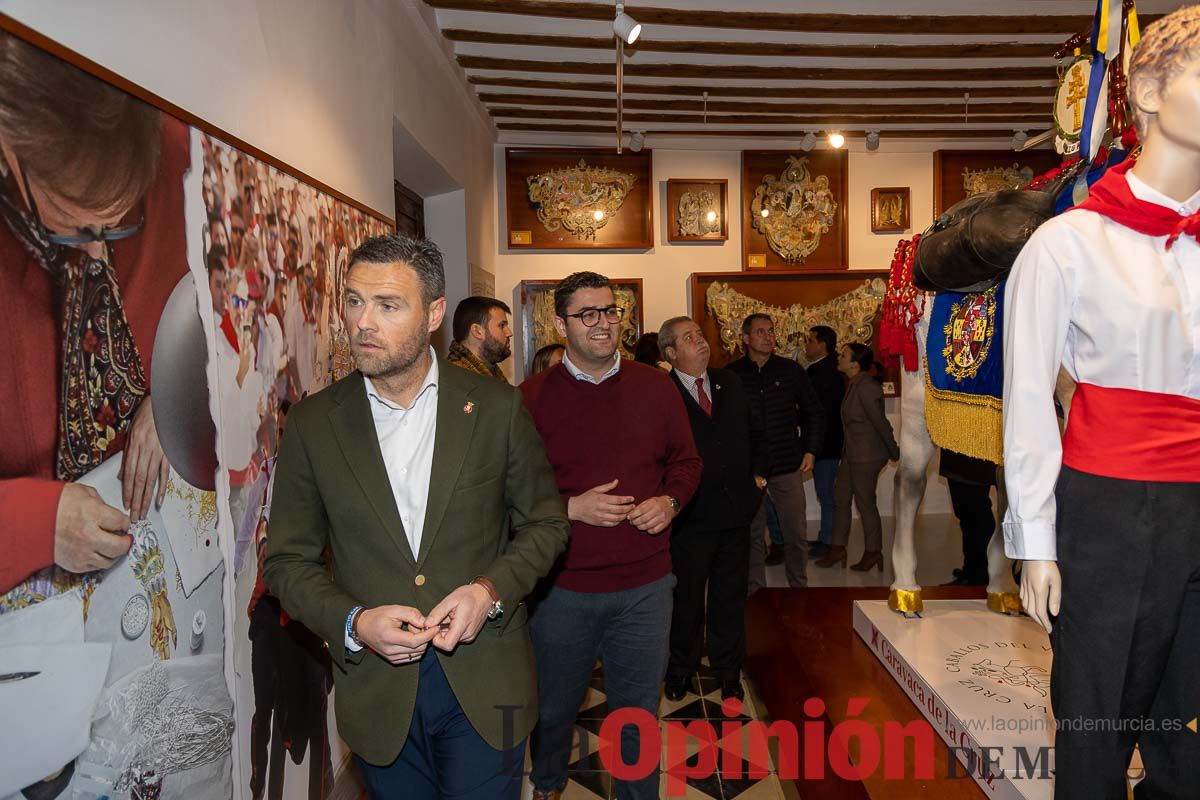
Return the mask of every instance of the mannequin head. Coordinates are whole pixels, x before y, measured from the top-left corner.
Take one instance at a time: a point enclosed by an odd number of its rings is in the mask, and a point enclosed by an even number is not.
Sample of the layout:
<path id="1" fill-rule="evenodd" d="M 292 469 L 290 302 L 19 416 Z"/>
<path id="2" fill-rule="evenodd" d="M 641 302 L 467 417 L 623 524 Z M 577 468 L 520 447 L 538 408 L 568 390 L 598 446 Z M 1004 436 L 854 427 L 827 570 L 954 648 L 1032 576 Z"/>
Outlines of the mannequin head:
<path id="1" fill-rule="evenodd" d="M 1129 69 L 1129 97 L 1134 110 L 1134 120 L 1140 140 L 1148 147 L 1155 138 L 1164 139 L 1179 147 L 1200 153 L 1200 6 L 1193 5 L 1179 9 L 1147 27 L 1142 38 L 1134 50 Z"/>

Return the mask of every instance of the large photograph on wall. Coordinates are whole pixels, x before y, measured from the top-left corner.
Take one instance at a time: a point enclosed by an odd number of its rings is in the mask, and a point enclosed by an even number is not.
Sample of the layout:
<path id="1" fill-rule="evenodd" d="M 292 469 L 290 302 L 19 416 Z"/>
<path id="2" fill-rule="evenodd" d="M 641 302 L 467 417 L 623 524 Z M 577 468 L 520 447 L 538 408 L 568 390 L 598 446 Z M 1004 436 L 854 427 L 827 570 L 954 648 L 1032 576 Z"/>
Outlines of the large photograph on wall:
<path id="1" fill-rule="evenodd" d="M 0 332 L 7 346 L 0 367 L 4 448 L 0 448 L 0 677 L 0 798 L 188 798 L 273 797 L 325 797 L 344 749 L 332 733 L 329 667 L 324 645 L 287 616 L 258 580 L 258 563 L 269 517 L 271 470 L 288 406 L 353 369 L 337 300 L 349 252 L 362 239 L 390 228 L 391 222 L 286 172 L 264 155 L 200 122 L 163 112 L 169 105 L 0 16 Z"/>

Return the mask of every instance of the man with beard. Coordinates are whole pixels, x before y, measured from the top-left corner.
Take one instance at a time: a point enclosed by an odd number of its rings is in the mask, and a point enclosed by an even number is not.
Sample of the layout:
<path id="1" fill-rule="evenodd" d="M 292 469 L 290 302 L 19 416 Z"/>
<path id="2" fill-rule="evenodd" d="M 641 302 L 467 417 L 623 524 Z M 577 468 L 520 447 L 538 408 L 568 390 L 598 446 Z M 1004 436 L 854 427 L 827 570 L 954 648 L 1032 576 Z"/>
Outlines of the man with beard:
<path id="1" fill-rule="evenodd" d="M 507 379 L 500 369 L 499 363 L 510 357 L 512 333 L 509 318 L 511 312 L 508 306 L 498 299 L 482 296 L 472 296 L 461 301 L 455 310 L 453 322 L 453 332 L 454 340 L 449 347 L 447 359 L 453 365 L 481 375 L 488 375 L 507 383 Z"/>
<path id="2" fill-rule="evenodd" d="M 432 242 L 391 234 L 368 239 L 351 255 L 346 279 L 345 318 L 358 371 L 292 406 L 278 456 L 264 572 L 266 584 L 285 610 L 324 640 L 335 665 L 339 735 L 352 747 L 371 798 L 519 798 L 526 739 L 537 715 L 533 656 L 523 600 L 566 547 L 569 527 L 544 450 L 518 392 L 494 380 L 449 367 L 430 348 L 430 334 L 441 325 L 445 310 L 445 280 L 441 253 Z"/>
<path id="3" fill-rule="evenodd" d="M 597 657 L 604 664 L 604 688 L 610 708 L 640 708 L 655 716 L 666 670 L 675 578 L 671 571 L 670 534 L 672 520 L 691 498 L 700 481 L 702 467 L 680 393 L 664 370 L 625 359 L 616 351 L 624 309 L 616 303 L 610 280 L 594 272 L 569 275 L 554 289 L 555 328 L 567 344 L 563 362 L 526 380 L 520 388 L 544 442 L 571 524 L 568 551 L 532 615 L 531 629 L 537 656 L 539 715 L 532 751 L 532 778 L 535 800 L 558 798 L 566 785 L 574 720 L 588 689 Z M 658 769 L 639 782 L 617 781 L 617 798 L 658 798 Z M 621 758 L 625 764 L 641 763 L 639 731 L 628 725 L 621 734 Z"/>

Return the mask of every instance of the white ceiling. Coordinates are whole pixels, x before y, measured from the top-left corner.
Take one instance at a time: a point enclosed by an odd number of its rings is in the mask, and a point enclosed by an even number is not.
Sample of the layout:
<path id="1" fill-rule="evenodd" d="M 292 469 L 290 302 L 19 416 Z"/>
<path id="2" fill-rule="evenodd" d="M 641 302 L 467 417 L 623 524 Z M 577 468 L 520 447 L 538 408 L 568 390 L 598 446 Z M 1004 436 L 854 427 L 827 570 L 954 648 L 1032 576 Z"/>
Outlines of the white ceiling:
<path id="1" fill-rule="evenodd" d="M 625 4 L 625 11 L 636 18 L 664 18 L 670 10 L 684 11 L 670 21 L 704 20 L 704 24 L 645 23 L 639 46 L 626 50 L 624 130 L 646 130 L 648 146 L 739 148 L 794 144 L 807 131 L 842 130 L 854 146 L 868 129 L 879 129 L 888 148 L 928 148 L 928 142 L 994 147 L 1007 142 L 1016 129 L 1036 133 L 1049 128 L 1055 69 L 1053 53 L 1073 32 L 1087 29 L 1095 0 L 892 0 L 797 1 L 789 0 L 652 0 Z M 612 144 L 616 135 L 612 3 L 559 0 L 423 0 L 436 11 L 437 22 L 463 72 L 506 143 Z M 1165 13 L 1186 4 L 1175 0 L 1142 0 L 1137 6 L 1141 17 Z M 871 52 L 805 52 L 818 45 L 873 46 Z M 909 55 L 892 48 L 938 44 L 952 49 Z M 876 77 L 874 72 L 893 70 L 948 70 L 944 73 Z M 782 54 L 763 55 L 744 51 L 763 44 L 785 45 Z M 675 42 L 698 43 L 692 52 L 657 52 Z M 867 34 L 855 29 L 857 17 L 889 32 Z M 771 19 L 746 19 L 748 11 L 784 15 Z M 855 72 L 808 76 L 810 70 L 854 70 Z M 988 16 L 1011 32 L 990 33 L 990 22 Z M 571 37 L 585 41 L 538 41 L 538 37 Z M 866 90 L 875 96 L 847 97 L 851 90 Z M 701 96 L 710 90 L 707 119 Z M 772 114 L 770 119 L 747 119 L 747 115 Z M 784 77 L 771 74 L 781 68 L 793 71 Z M 998 68 L 1008 70 L 1001 77 L 986 71 Z M 953 32 L 974 25 L 978 33 Z M 837 32 L 814 32 L 812 28 L 836 28 Z M 981 58 L 970 46 L 986 47 Z M 1007 55 L 1010 45 L 1025 48 Z"/>

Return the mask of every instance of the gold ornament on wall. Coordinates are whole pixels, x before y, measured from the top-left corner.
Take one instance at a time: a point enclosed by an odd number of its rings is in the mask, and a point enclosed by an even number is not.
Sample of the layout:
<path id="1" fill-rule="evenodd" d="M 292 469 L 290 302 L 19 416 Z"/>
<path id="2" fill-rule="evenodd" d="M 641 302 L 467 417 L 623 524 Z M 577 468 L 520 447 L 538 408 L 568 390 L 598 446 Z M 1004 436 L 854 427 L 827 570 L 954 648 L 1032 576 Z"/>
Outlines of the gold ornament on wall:
<path id="1" fill-rule="evenodd" d="M 754 228 L 762 233 L 772 250 L 789 263 L 802 263 L 819 246 L 822 235 L 828 232 L 833 223 L 837 205 L 827 176 L 822 175 L 812 178 L 809 170 L 807 157 L 789 156 L 780 176 L 766 175 L 756 190 L 751 206 L 751 219 Z"/>
<path id="2" fill-rule="evenodd" d="M 587 166 L 582 158 L 577 166 L 529 176 L 527 180 L 529 201 L 537 208 L 538 219 L 548 231 L 556 231 L 561 227 L 581 239 L 594 239 L 597 233 L 622 206 L 636 180 L 635 175 L 608 168 Z"/>
<path id="3" fill-rule="evenodd" d="M 686 191 L 681 194 L 677 210 L 677 217 L 680 232 L 685 236 L 702 237 L 720 233 L 722 226 L 722 211 L 719 200 L 715 192 L 708 190 Z"/>
<path id="4" fill-rule="evenodd" d="M 809 330 L 816 325 L 826 325 L 834 329 L 840 341 L 870 342 L 874 336 L 874 320 L 879 311 L 886 288 L 886 279 L 876 278 L 865 281 L 854 289 L 817 306 L 792 305 L 786 308 L 773 306 L 734 290 L 729 284 L 714 282 L 706 291 L 706 305 L 716 322 L 722 346 L 731 355 L 741 347 L 741 324 L 750 314 L 765 313 L 774 321 L 777 353 L 805 364 L 804 343 Z"/>
<path id="5" fill-rule="evenodd" d="M 965 193 L 967 197 L 986 192 L 1020 188 L 1034 178 L 1034 170 L 1028 166 L 1022 167 L 1015 162 L 1011 167 L 999 167 L 977 170 L 963 169 L 963 184 Z"/>

